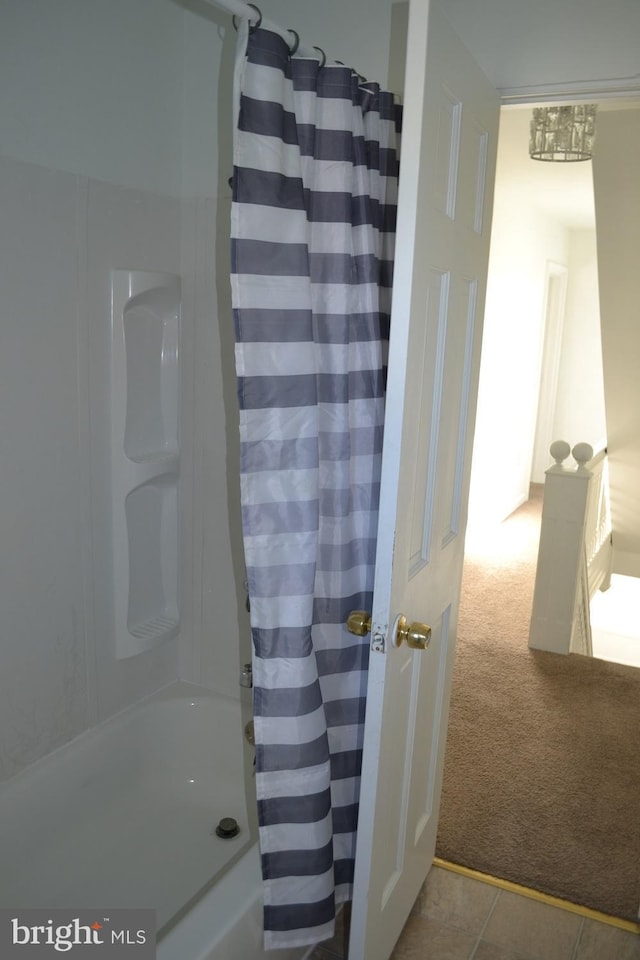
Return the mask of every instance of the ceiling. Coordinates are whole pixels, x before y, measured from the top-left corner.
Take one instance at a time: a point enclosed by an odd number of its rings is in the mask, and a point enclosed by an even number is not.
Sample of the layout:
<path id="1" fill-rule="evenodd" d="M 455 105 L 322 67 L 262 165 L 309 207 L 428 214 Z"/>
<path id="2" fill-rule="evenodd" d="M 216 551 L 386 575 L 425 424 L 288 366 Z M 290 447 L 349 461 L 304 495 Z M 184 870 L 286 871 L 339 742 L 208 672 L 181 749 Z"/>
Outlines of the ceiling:
<path id="1" fill-rule="evenodd" d="M 505 0 L 441 0 L 441 6 L 457 34 L 477 61 L 483 71 L 502 95 L 518 91 L 530 96 L 540 93 L 540 100 L 546 91 L 571 89 L 576 93 L 576 85 L 583 92 L 639 89 L 638 40 L 640 33 L 640 3 L 635 0 Z"/>
<path id="2" fill-rule="evenodd" d="M 595 228 L 592 171 L 591 161 L 575 162 L 544 162 L 531 160 L 528 152 L 531 106 L 502 108 L 500 119 L 497 175 L 502 186 L 523 192 L 531 203 L 545 213 L 571 229 Z"/>
<path id="3" fill-rule="evenodd" d="M 595 229 L 595 217 L 591 162 L 544 162 L 531 160 L 528 153 L 529 133 L 532 105 L 502 108 L 500 118 L 497 176 L 501 178 L 501 186 L 517 191 L 524 190 L 529 200 L 542 211 L 570 229 Z M 598 110 L 638 109 L 639 103 L 637 99 L 617 100 L 613 99 L 599 103 Z M 597 121 L 596 117 L 596 137 L 595 150 L 597 150 Z"/>

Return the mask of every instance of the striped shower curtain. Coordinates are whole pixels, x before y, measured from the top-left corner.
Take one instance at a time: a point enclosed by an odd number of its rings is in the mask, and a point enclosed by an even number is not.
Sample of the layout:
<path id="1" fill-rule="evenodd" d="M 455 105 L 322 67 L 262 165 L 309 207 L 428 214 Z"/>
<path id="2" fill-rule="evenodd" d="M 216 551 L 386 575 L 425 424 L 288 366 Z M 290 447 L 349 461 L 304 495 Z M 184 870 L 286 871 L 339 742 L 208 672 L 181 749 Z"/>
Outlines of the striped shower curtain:
<path id="1" fill-rule="evenodd" d="M 275 33 L 241 24 L 238 36 L 232 220 L 232 286 L 240 415 L 242 516 L 252 626 L 257 788 L 264 892 L 265 946 L 269 949 L 314 943 L 333 935 L 336 905 L 350 898 L 353 877 L 369 643 L 348 633 L 344 623 L 351 609 L 370 609 L 373 585 L 396 204 L 400 107 L 374 83 L 362 83 L 348 67 L 291 57 L 286 43 Z"/>

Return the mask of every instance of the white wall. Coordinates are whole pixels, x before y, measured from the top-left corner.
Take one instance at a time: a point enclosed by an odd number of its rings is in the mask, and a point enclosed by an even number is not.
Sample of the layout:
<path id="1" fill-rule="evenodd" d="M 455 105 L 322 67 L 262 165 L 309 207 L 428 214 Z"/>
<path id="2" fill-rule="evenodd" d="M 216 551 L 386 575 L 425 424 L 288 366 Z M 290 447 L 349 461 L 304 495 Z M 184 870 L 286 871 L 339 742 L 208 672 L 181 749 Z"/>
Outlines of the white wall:
<path id="1" fill-rule="evenodd" d="M 594 154 L 594 183 L 598 240 L 599 282 L 603 337 L 603 354 L 614 552 L 614 572 L 630 576 L 640 576 L 640 512 L 638 508 L 638 492 L 640 488 L 640 381 L 640 340 L 638 318 L 637 274 L 640 245 L 640 184 L 637 159 L 640 148 L 640 110 L 636 109 L 602 112 L 598 118 L 598 138 Z"/>
<path id="2" fill-rule="evenodd" d="M 502 116 L 499 142 L 478 404 L 472 466 L 469 512 L 470 527 L 500 522 L 528 498 L 537 413 L 544 330 L 544 309 L 547 261 L 566 265 L 568 254 L 567 230 L 538 209 L 532 196 L 521 189 L 520 183 L 509 176 L 510 129 L 508 119 Z"/>
<path id="3" fill-rule="evenodd" d="M 573 230 L 569 230 L 567 290 L 553 432 L 554 439 L 566 439 L 572 446 L 579 442 L 588 442 L 597 450 L 606 444 L 607 431 L 606 427 L 599 300 L 596 234 L 594 230 Z"/>
<path id="4" fill-rule="evenodd" d="M 181 7 L 167 0 L 23 0 L 1 0 L 0 15 L 0 153 L 51 168 L 176 196 L 180 190 L 181 22 Z"/>
<path id="5" fill-rule="evenodd" d="M 474 54 L 486 74 L 500 90 L 517 90 L 535 97 L 537 87 L 567 84 L 588 88 L 595 81 L 612 89 L 632 85 L 639 90 L 638 41 L 640 34 L 640 4 L 635 0 L 610 0 L 606 3 L 580 0 L 485 0 L 442 0 L 446 14 L 463 41 Z"/>
<path id="6" fill-rule="evenodd" d="M 300 4 L 299 0 L 266 0 L 258 5 L 265 16 L 282 27 L 296 29 L 304 43 L 321 47 L 330 59 L 341 60 L 371 80 L 386 86 L 388 74 L 392 0 L 351 0 L 347 3 L 342 0 L 324 0 L 317 2 Z"/>

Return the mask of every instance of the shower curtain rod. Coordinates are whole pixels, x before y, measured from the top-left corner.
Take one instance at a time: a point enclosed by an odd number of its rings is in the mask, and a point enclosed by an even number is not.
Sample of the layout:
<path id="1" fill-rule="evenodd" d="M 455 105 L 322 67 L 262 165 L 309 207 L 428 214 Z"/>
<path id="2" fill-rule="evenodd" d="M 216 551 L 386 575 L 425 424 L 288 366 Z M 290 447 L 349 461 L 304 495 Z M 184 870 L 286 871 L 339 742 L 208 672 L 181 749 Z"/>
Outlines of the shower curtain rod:
<path id="1" fill-rule="evenodd" d="M 291 52 L 306 58 L 313 58 L 319 60 L 322 64 L 326 63 L 326 55 L 319 47 L 303 45 L 296 31 L 292 29 L 285 29 L 274 23 L 263 18 L 261 12 L 257 6 L 238 0 L 207 0 L 236 17 L 248 19 L 251 26 L 260 26 L 281 36 L 289 45 Z"/>

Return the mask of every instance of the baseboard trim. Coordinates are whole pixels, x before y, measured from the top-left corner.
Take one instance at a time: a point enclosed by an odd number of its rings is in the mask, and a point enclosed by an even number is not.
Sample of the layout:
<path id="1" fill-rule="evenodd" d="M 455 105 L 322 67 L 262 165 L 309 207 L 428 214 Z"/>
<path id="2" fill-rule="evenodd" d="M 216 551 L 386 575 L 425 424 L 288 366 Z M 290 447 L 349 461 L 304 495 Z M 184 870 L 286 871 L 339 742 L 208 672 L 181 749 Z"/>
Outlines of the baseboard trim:
<path id="1" fill-rule="evenodd" d="M 620 918 L 615 917 L 581 905 L 573 903 L 497 877 L 435 857 L 432 861 L 434 865 L 446 870 L 484 882 L 506 891 L 515 893 L 533 900 L 562 909 L 586 918 L 595 920 L 635 934 L 640 934 L 640 924 Z"/>

